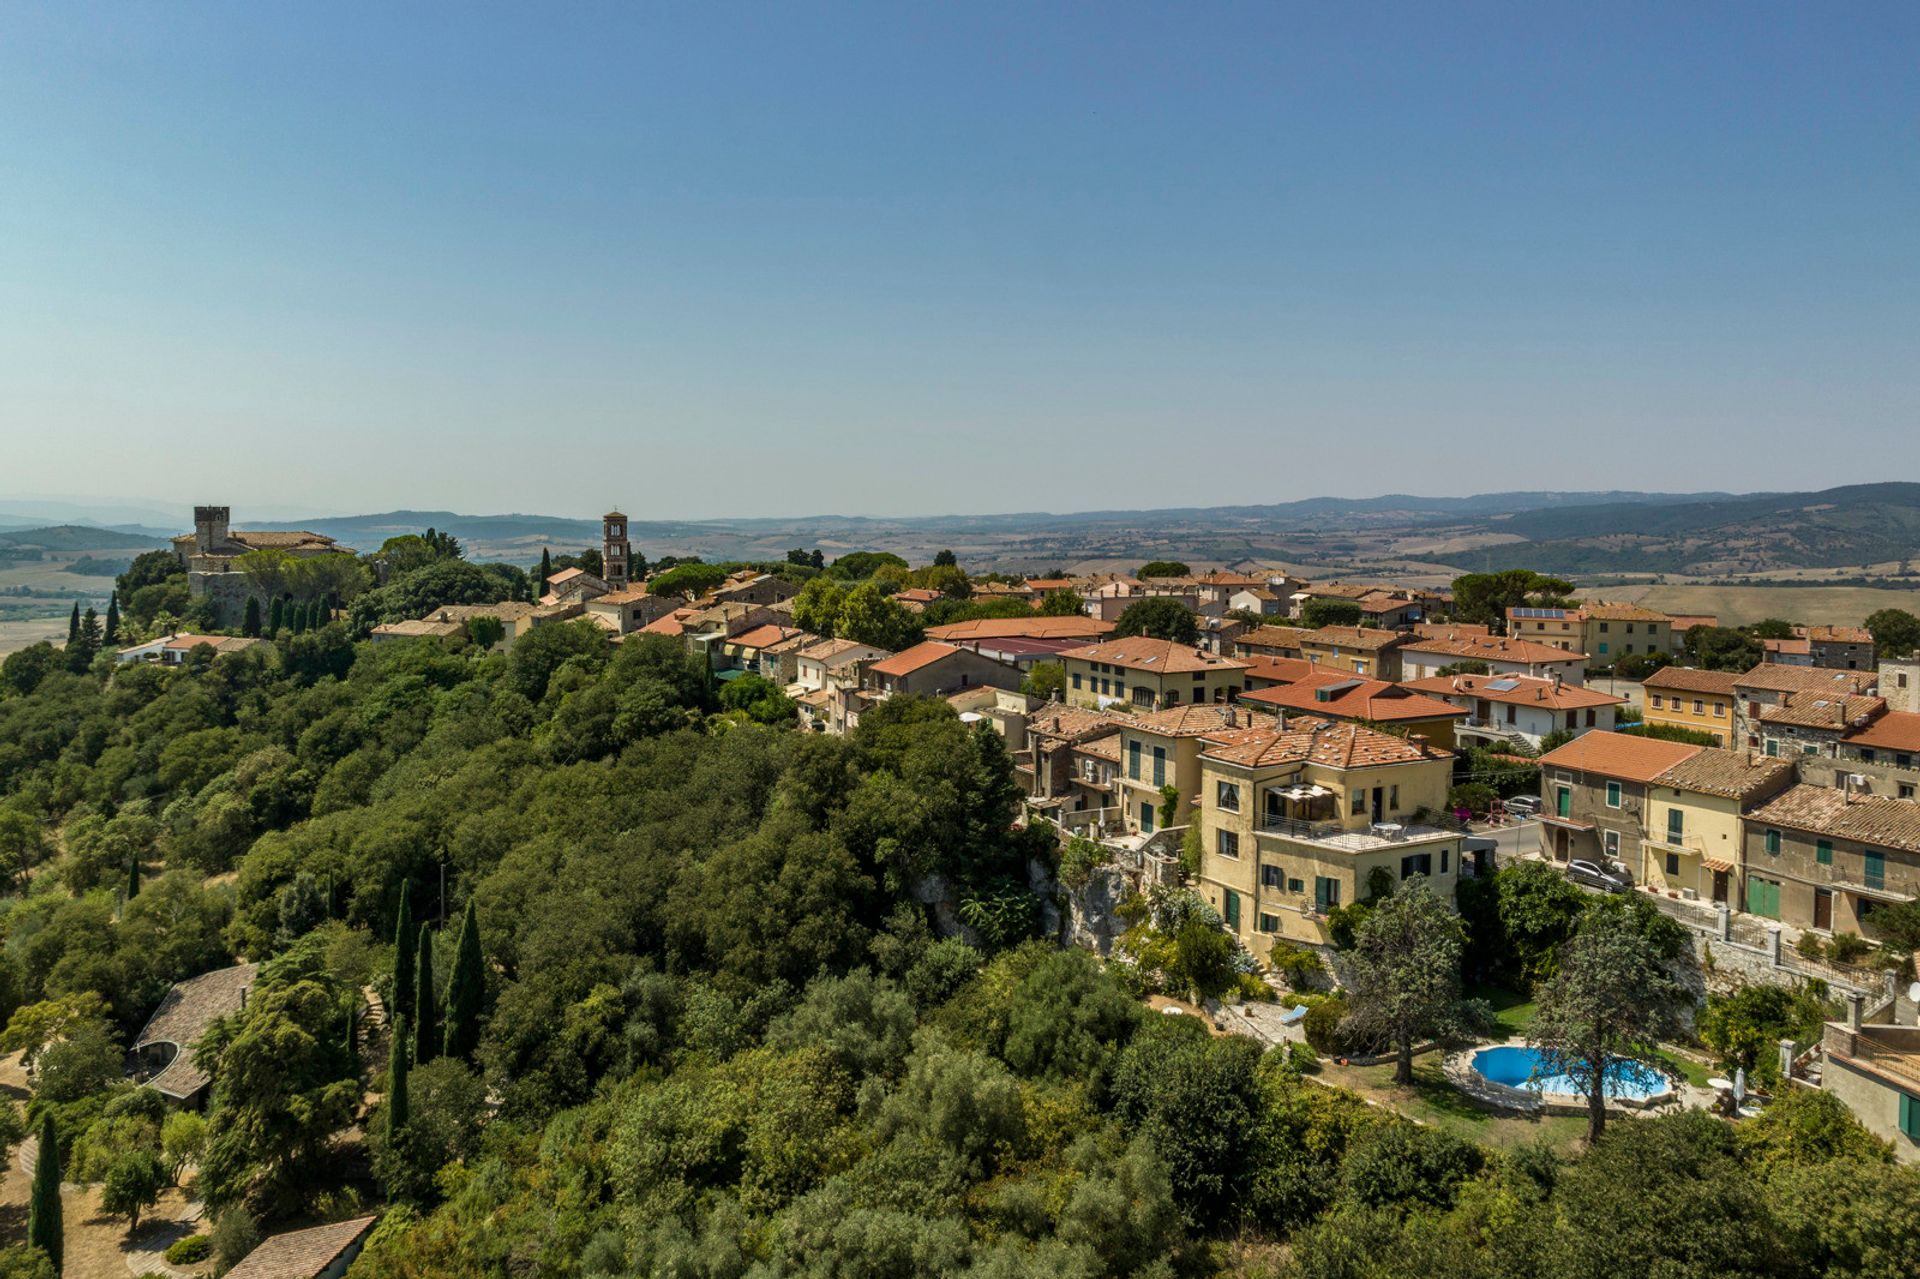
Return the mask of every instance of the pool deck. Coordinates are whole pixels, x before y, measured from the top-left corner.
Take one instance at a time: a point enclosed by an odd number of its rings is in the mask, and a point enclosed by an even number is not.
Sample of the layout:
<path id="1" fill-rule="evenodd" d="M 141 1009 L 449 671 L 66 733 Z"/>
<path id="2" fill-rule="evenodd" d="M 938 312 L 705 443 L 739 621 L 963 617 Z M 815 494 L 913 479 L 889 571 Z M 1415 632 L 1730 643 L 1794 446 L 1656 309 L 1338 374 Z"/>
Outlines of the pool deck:
<path id="1" fill-rule="evenodd" d="M 1442 1066 L 1448 1081 L 1476 1103 L 1493 1110 L 1525 1114 L 1586 1115 L 1587 1099 L 1573 1094 L 1547 1093 L 1497 1083 L 1481 1075 L 1472 1062 L 1477 1054 L 1493 1047 L 1530 1047 L 1525 1038 L 1514 1038 L 1499 1042 L 1484 1042 L 1447 1055 Z M 1711 1110 L 1717 1098 L 1712 1090 L 1691 1086 L 1683 1080 L 1672 1081 L 1667 1091 L 1645 1099 L 1610 1095 L 1606 1103 L 1610 1113 L 1644 1112 L 1674 1106 Z"/>

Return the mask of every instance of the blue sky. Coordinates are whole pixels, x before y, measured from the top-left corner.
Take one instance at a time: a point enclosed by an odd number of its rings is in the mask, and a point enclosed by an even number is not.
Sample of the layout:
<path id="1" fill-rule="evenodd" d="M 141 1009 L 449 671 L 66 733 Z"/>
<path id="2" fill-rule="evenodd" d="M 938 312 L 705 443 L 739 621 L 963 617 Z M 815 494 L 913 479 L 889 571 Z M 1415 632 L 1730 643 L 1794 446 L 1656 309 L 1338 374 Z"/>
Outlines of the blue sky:
<path id="1" fill-rule="evenodd" d="M 650 516 L 1054 510 L 1527 488 L 1784 489 L 1920 474 L 1920 6 L 1909 4 L 637 5 L 80 4 L 0 7 L 0 493 L 102 493 L 282 510 L 452 509 Z"/>

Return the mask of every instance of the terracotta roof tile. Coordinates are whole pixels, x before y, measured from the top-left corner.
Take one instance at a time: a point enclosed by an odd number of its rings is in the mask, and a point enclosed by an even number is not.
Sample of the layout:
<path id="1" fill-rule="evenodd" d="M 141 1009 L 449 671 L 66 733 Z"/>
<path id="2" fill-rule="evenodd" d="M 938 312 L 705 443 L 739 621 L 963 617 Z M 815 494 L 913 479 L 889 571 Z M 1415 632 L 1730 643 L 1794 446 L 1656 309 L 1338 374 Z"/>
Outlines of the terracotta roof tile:
<path id="1" fill-rule="evenodd" d="M 888 676 L 904 676 L 952 656 L 961 653 L 962 649 L 949 644 L 931 640 L 922 642 L 883 660 L 873 663 L 869 668 L 870 673 Z"/>
<path id="2" fill-rule="evenodd" d="M 1262 768 L 1291 763 L 1313 763 L 1341 769 L 1375 767 L 1453 758 L 1448 751 L 1419 747 L 1404 738 L 1352 723 L 1335 723 L 1312 716 L 1288 716 L 1281 725 L 1267 720 L 1254 727 L 1231 729 L 1206 735 L 1205 757 L 1251 768 Z"/>
<path id="3" fill-rule="evenodd" d="M 1920 852 L 1920 803 L 1908 800 L 1848 793 L 1838 788 L 1803 783 L 1792 787 L 1746 813 L 1750 822 L 1788 827 L 1817 834 L 1830 834 L 1865 843 L 1886 845 L 1913 852 Z"/>
<path id="4" fill-rule="evenodd" d="M 1844 671 L 1826 668 L 1794 666 L 1763 662 L 1735 678 L 1736 688 L 1780 692 L 1823 690 L 1839 695 L 1868 693 L 1876 686 L 1877 678 L 1873 672 L 1859 671 Z"/>
<path id="5" fill-rule="evenodd" d="M 1061 658 L 1105 663 L 1129 669 L 1158 673 L 1189 673 L 1216 670 L 1243 670 L 1244 663 L 1183 644 L 1142 636 L 1130 636 L 1061 651 Z"/>
<path id="6" fill-rule="evenodd" d="M 1564 663 L 1587 660 L 1585 655 L 1514 637 L 1492 637 L 1450 631 L 1445 635 L 1415 637 L 1403 644 L 1403 651 L 1435 654 L 1454 658 L 1525 663 Z"/>
<path id="7" fill-rule="evenodd" d="M 949 642 L 994 638 L 1081 638 L 1092 640 L 1111 634 L 1114 623 L 1083 615 L 1053 616 L 1036 614 L 1031 617 L 1005 618 L 985 618 L 931 627 L 926 632 L 928 638 Z"/>
<path id="8" fill-rule="evenodd" d="M 1890 711 L 1872 720 L 1869 724 L 1846 735 L 1843 739 L 1848 745 L 1901 752 L 1920 752 L 1920 713 Z"/>
<path id="9" fill-rule="evenodd" d="M 1503 704 L 1532 705 L 1561 710 L 1623 705 L 1625 699 L 1584 687 L 1562 683 L 1556 688 L 1552 679 L 1512 675 L 1458 675 L 1454 676 L 1434 676 L 1403 682 L 1403 687 L 1436 696 L 1469 696 Z"/>
<path id="10" fill-rule="evenodd" d="M 1780 704 L 1762 709 L 1759 719 L 1764 723 L 1819 729 L 1840 730 L 1865 727 L 1869 721 L 1885 710 L 1885 701 L 1878 697 L 1838 696 L 1816 691 L 1787 693 Z"/>
<path id="11" fill-rule="evenodd" d="M 171 1063 L 146 1082 L 168 1097 L 189 1098 L 210 1082 L 194 1061 L 192 1047 L 216 1019 L 239 1011 L 244 1005 L 245 992 L 255 983 L 259 965 L 248 963 L 217 970 L 174 984 L 162 999 L 133 1043 L 136 1050 L 149 1045 L 172 1044 L 179 1050 Z"/>
<path id="12" fill-rule="evenodd" d="M 1643 687 L 1648 690 L 1714 694 L 1730 698 L 1735 696 L 1738 676 L 1730 672 L 1702 670 L 1676 666 L 1668 666 L 1645 677 Z"/>
<path id="13" fill-rule="evenodd" d="M 1647 783 L 1702 750 L 1700 746 L 1635 735 L 1596 730 L 1587 732 L 1541 757 L 1539 764 Z"/>
<path id="14" fill-rule="evenodd" d="M 1241 693 L 1241 701 L 1341 718 L 1365 719 L 1381 722 L 1464 717 L 1468 712 L 1447 702 L 1386 682 L 1323 670 L 1289 685 Z"/>
<path id="15" fill-rule="evenodd" d="M 270 1236 L 226 1273 L 233 1279 L 313 1279 L 329 1268 L 345 1252 L 363 1239 L 377 1219 L 372 1215 L 351 1220 Z"/>
<path id="16" fill-rule="evenodd" d="M 1767 757 L 1714 748 L 1705 748 L 1661 773 L 1656 780 L 1658 784 L 1682 790 L 1744 800 L 1772 792 L 1795 776 L 1796 766 L 1791 759 Z"/>

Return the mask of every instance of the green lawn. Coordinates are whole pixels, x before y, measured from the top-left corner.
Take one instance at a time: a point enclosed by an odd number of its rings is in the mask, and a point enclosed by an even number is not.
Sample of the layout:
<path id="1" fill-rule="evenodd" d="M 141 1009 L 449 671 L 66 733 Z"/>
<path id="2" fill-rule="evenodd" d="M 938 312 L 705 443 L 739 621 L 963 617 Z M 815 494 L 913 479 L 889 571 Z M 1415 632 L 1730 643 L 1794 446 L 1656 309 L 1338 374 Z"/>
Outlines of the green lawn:
<path id="1" fill-rule="evenodd" d="M 1496 1149 L 1509 1149 L 1543 1138 L 1559 1149 L 1569 1149 L 1586 1134 L 1584 1118 L 1564 1116 L 1528 1117 L 1488 1111 L 1478 1106 L 1452 1086 L 1443 1075 L 1441 1053 L 1429 1052 L 1415 1058 L 1415 1081 L 1409 1089 L 1393 1085 L 1393 1064 L 1346 1068 L 1323 1059 L 1318 1073 L 1323 1080 L 1356 1092 L 1416 1120 L 1446 1129 L 1465 1139 Z"/>
<path id="2" fill-rule="evenodd" d="M 1658 1058 L 1670 1068 L 1678 1072 L 1690 1084 L 1700 1087 L 1707 1087 L 1710 1079 L 1717 1073 L 1714 1069 L 1670 1048 L 1657 1052 Z"/>
<path id="3" fill-rule="evenodd" d="M 1495 986 L 1472 985 L 1464 991 L 1469 998 L 1485 999 L 1494 1010 L 1496 1024 L 1501 1034 L 1508 1038 L 1524 1038 L 1536 1010 L 1536 1004 L 1531 996 Z"/>

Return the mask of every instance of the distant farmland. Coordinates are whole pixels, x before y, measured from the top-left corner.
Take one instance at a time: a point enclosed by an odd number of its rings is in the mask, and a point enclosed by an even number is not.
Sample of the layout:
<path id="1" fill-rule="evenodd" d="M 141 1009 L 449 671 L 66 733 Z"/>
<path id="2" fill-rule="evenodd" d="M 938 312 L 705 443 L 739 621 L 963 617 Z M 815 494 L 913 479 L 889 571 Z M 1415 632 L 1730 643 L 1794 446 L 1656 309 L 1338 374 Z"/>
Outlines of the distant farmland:
<path id="1" fill-rule="evenodd" d="M 1613 587 L 1591 592 L 1597 597 L 1635 602 L 1669 613 L 1715 614 L 1724 625 L 1745 625 L 1770 617 L 1799 622 L 1857 625 L 1877 609 L 1892 607 L 1920 613 L 1920 590 L 1818 586 L 1797 587 L 1783 586 L 1648 585 Z"/>

